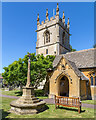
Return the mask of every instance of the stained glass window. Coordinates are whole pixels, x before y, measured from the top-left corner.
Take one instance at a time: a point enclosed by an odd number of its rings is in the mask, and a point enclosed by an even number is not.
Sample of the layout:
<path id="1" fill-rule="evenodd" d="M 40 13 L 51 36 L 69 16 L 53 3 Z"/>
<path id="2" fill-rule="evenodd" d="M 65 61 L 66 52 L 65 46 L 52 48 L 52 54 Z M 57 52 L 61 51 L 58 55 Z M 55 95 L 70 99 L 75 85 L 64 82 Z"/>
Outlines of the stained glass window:
<path id="1" fill-rule="evenodd" d="M 95 73 L 93 73 L 93 76 L 95 76 Z"/>

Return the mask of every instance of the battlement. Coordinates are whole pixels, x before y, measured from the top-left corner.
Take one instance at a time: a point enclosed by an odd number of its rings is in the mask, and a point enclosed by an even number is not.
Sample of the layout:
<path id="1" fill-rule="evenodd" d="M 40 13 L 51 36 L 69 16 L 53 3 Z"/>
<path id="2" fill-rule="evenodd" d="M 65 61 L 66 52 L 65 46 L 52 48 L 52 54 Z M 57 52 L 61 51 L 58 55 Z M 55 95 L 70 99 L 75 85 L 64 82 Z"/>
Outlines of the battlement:
<path id="1" fill-rule="evenodd" d="M 63 54 L 69 51 L 70 51 L 70 39 L 69 26 L 70 28 L 69 23 L 69 19 L 68 17 L 68 21 L 65 25 L 65 18 L 64 11 L 61 18 L 59 15 L 59 9 L 58 4 L 57 2 L 56 14 L 49 18 L 48 9 L 46 9 L 46 18 L 42 21 L 40 21 L 39 17 L 39 13 L 37 19 L 37 31 L 36 29 L 37 35 L 36 50 L 36 54 L 42 54 L 46 56 L 47 55 L 56 55 Z"/>
<path id="2" fill-rule="evenodd" d="M 43 29 L 47 26 L 48 27 L 52 26 L 54 24 L 58 24 L 62 27 L 63 27 L 68 33 L 70 25 L 69 24 L 69 17 L 68 20 L 67 24 L 65 24 L 65 16 L 63 11 L 63 15 L 61 19 L 59 16 L 59 11 L 58 2 L 57 4 L 56 13 L 55 17 L 48 18 L 49 13 L 48 15 L 48 9 L 46 9 L 46 19 L 40 23 L 39 19 L 40 21 L 39 17 L 39 13 L 37 19 L 37 31 L 41 29 Z"/>

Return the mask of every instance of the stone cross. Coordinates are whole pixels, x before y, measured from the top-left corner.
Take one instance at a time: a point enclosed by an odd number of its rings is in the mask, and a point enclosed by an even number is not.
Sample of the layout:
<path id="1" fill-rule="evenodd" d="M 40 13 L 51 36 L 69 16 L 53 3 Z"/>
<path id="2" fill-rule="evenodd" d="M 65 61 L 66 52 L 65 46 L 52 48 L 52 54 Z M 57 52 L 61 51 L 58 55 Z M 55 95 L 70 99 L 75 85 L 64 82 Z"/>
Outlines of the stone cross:
<path id="1" fill-rule="evenodd" d="M 31 59 L 31 55 L 30 52 L 27 56 L 29 57 L 28 62 L 28 67 L 27 78 L 27 82 L 26 87 L 31 87 L 30 80 L 30 68 L 31 62 L 30 57 Z"/>

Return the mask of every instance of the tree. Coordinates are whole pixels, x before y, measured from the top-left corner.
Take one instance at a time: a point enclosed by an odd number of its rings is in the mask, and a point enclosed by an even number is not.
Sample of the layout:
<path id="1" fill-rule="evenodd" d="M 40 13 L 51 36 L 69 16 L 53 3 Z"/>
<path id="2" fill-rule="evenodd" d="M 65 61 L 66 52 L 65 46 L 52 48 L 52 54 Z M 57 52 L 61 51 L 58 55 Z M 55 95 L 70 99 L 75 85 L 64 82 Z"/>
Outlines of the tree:
<path id="1" fill-rule="evenodd" d="M 96 44 L 95 45 L 94 43 L 93 48 L 96 48 Z"/>
<path id="2" fill-rule="evenodd" d="M 25 86 L 27 81 L 27 77 L 28 63 L 28 57 L 26 54 L 22 60 L 20 57 L 18 61 L 15 61 L 7 67 L 2 68 L 5 70 L 3 74 L 2 72 L 3 79 L 4 78 L 9 85 L 15 84 L 18 85 L 23 85 Z M 37 87 L 42 80 L 44 80 L 47 74 L 47 69 L 52 68 L 52 63 L 55 57 L 56 56 L 49 55 L 45 57 L 42 55 L 44 54 L 35 56 L 35 53 L 31 53 L 31 69 L 30 67 L 31 71 L 31 84 L 36 87 Z"/>
<path id="3" fill-rule="evenodd" d="M 73 49 L 71 45 L 70 48 L 72 53 L 73 52 L 77 50 L 75 49 Z"/>

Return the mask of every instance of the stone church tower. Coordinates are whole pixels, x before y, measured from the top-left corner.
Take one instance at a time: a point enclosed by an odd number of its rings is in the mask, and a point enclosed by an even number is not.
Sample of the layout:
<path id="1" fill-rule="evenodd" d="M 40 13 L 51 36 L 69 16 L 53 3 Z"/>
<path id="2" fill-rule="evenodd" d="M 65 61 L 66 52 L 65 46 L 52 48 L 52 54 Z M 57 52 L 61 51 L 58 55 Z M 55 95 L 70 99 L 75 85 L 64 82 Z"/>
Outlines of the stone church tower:
<path id="1" fill-rule="evenodd" d="M 57 5 L 55 18 L 53 17 L 49 18 L 51 19 L 49 21 L 48 14 L 49 16 L 48 12 L 48 8 L 46 11 L 46 20 L 41 22 L 43 23 L 40 24 L 39 19 L 39 15 L 38 13 L 37 22 L 37 31 L 36 29 L 37 35 L 36 50 L 36 55 L 39 54 L 43 54 L 44 56 L 49 55 L 56 55 L 63 54 L 69 51 L 70 51 L 70 41 L 69 26 L 70 28 L 69 23 L 69 17 L 68 20 L 67 24 L 65 24 L 65 18 L 64 13 L 63 11 L 63 15 L 62 20 L 59 16 L 59 11 L 58 2 Z"/>

